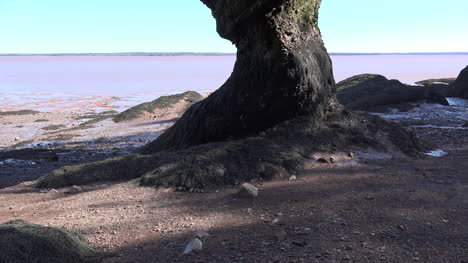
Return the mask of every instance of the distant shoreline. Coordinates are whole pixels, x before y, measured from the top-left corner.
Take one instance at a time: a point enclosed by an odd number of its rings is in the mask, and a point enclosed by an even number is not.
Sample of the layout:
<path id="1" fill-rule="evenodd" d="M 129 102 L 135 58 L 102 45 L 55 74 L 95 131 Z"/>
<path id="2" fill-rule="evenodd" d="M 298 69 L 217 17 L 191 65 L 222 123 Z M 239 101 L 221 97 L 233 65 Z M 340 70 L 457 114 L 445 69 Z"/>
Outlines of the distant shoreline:
<path id="1" fill-rule="evenodd" d="M 39 54 L 0 54 L 0 56 L 91 56 L 122 56 L 126 57 L 131 56 L 235 56 L 237 53 L 218 53 L 214 52 L 210 53 L 184 52 L 144 52 L 125 52 L 121 53 L 61 53 Z M 468 52 L 412 52 L 408 53 L 330 53 L 331 56 L 369 56 L 392 55 L 444 55 L 468 55 Z"/>

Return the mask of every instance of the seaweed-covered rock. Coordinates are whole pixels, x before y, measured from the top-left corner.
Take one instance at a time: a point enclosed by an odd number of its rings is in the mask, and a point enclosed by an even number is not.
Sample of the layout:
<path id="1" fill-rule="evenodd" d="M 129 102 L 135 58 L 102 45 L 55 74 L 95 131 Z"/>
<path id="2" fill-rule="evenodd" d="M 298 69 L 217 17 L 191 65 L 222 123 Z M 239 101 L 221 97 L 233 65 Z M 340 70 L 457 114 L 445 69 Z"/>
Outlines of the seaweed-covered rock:
<path id="1" fill-rule="evenodd" d="M 458 97 L 468 99 L 468 65 L 466 68 L 461 71 L 457 79 L 451 84 L 449 88 L 450 90 L 450 96 L 453 97 Z"/>
<path id="2" fill-rule="evenodd" d="M 129 109 L 115 116 L 114 119 L 115 122 L 121 122 L 134 120 L 146 115 L 151 119 L 156 120 L 161 120 L 180 117 L 187 109 L 195 103 L 199 101 L 203 100 L 203 96 L 198 93 L 194 91 L 189 91 L 179 94 L 172 95 L 159 97 L 159 98 L 150 102 L 140 104 Z"/>
<path id="3" fill-rule="evenodd" d="M 18 111 L 0 111 L 0 116 L 4 116 L 19 115 L 31 115 L 40 113 L 39 111 L 29 110 L 20 110 Z"/>
<path id="4" fill-rule="evenodd" d="M 0 262 L 29 263 L 59 263 L 66 262 L 75 263 L 98 262 L 102 255 L 97 250 L 90 248 L 83 238 L 77 234 L 66 231 L 62 229 L 37 225 L 21 220 L 15 220 L 0 225 Z"/>
<path id="5" fill-rule="evenodd" d="M 337 90 L 337 96 L 339 101 L 349 109 L 353 110 L 372 111 L 386 111 L 390 107 L 397 108 L 401 110 L 407 110 L 413 107 L 419 103 L 435 103 L 445 105 L 449 105 L 446 99 L 440 94 L 427 87 L 421 86 L 414 86 L 406 85 L 397 80 L 389 80 L 383 76 L 372 74 L 362 74 L 362 75 L 353 76 L 336 84 Z"/>

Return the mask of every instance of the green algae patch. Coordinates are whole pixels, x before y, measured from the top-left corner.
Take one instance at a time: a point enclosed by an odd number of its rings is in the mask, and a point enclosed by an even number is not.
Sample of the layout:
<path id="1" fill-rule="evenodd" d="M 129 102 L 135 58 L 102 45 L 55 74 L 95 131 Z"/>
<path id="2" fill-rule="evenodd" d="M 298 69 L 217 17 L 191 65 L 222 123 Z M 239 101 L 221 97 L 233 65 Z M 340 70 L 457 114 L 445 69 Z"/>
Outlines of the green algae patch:
<path id="1" fill-rule="evenodd" d="M 83 237 L 78 234 L 67 231 L 63 229 L 43 226 L 30 223 L 23 220 L 14 220 L 0 225 L 0 262 L 30 263 L 35 262 L 62 263 L 60 262 L 78 263 L 99 262 L 102 258 L 104 254 L 101 253 L 96 249 L 89 247 Z"/>
<path id="2" fill-rule="evenodd" d="M 172 107 L 176 104 L 181 102 L 186 104 L 181 112 L 177 114 L 183 114 L 190 106 L 199 101 L 203 100 L 203 96 L 196 92 L 192 91 L 188 91 L 183 93 L 167 96 L 163 96 L 157 99 L 150 102 L 143 103 L 133 107 L 121 113 L 114 117 L 114 121 L 118 123 L 119 122 L 130 121 L 136 119 L 140 117 L 145 113 L 152 113 L 158 109 L 168 109 Z"/>
<path id="3" fill-rule="evenodd" d="M 50 136 L 52 137 L 47 137 L 46 140 L 51 141 L 66 141 L 71 140 L 76 137 L 78 137 L 78 135 L 70 134 L 58 134 L 60 135 Z"/>
<path id="4" fill-rule="evenodd" d="M 154 162 L 153 156 L 135 155 L 130 155 L 128 156 L 111 158 L 101 161 L 77 165 L 71 166 L 65 166 L 53 171 L 44 177 L 37 180 L 35 186 L 38 188 L 53 188 L 77 185 L 83 185 L 100 182 L 120 181 L 125 180 L 130 180 L 142 175 L 146 171 L 151 169 Z"/>
<path id="5" fill-rule="evenodd" d="M 37 123 L 42 122 L 49 122 L 49 120 L 47 119 L 36 119 L 38 120 L 33 121 Z"/>
<path id="6" fill-rule="evenodd" d="M 39 111 L 29 110 L 21 110 L 19 111 L 6 111 L 0 112 L 0 116 L 5 116 L 22 115 L 29 115 L 41 113 Z"/>
<path id="7" fill-rule="evenodd" d="M 45 130 L 57 130 L 67 127 L 64 125 L 50 125 L 48 126 L 43 127 L 40 129 Z"/>

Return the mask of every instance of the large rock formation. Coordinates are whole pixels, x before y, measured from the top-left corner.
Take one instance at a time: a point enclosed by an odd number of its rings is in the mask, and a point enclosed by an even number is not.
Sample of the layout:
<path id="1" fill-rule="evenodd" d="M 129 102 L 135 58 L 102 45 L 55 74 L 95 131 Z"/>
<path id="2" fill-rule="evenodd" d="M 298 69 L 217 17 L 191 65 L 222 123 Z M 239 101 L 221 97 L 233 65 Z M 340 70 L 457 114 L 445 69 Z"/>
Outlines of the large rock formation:
<path id="1" fill-rule="evenodd" d="M 63 262 L 77 263 L 100 262 L 102 258 L 102 254 L 89 247 L 82 237 L 76 234 L 57 228 L 48 227 L 32 224 L 22 220 L 15 220 L 0 225 L 0 262 L 28 263 L 35 262 L 60 263 Z"/>
<path id="2" fill-rule="evenodd" d="M 323 44 L 317 21 L 321 0 L 235 0 L 202 0 L 211 10 L 217 22 L 217 29 L 220 36 L 233 42 L 238 49 L 237 58 L 232 75 L 223 86 L 203 101 L 190 108 L 177 123 L 156 140 L 145 147 L 144 153 L 152 153 L 164 150 L 182 149 L 199 144 L 256 134 L 281 122 L 302 115 L 312 116 L 316 120 L 324 119 L 326 115 L 334 112 L 337 107 L 333 86 L 334 82 L 331 61 Z"/>
<path id="3" fill-rule="evenodd" d="M 211 185 L 232 184 L 253 179 L 264 180 L 275 178 L 288 178 L 302 170 L 314 152 L 373 148 L 379 150 L 418 156 L 421 150 L 426 150 L 425 145 L 420 143 L 412 130 L 375 116 L 350 112 L 337 102 L 330 58 L 325 50 L 317 24 L 320 0 L 201 0 L 213 11 L 219 34 L 233 42 L 238 49 L 237 60 L 232 75 L 222 87 L 204 100 L 193 105 L 176 124 L 157 139 L 144 147 L 142 155 L 131 155 L 93 163 L 61 168 L 38 180 L 37 187 L 57 187 L 92 183 L 100 181 L 128 180 L 134 178 L 143 185 L 176 187 L 181 190 L 195 191 Z"/>
<path id="4" fill-rule="evenodd" d="M 391 108 L 397 108 L 401 110 L 407 110 L 413 107 L 419 103 L 435 103 L 444 105 L 448 105 L 447 100 L 440 94 L 434 91 L 431 87 L 421 86 L 414 86 L 406 85 L 397 80 L 389 80 L 383 76 L 372 74 L 364 74 L 351 77 L 336 84 L 337 96 L 340 102 L 347 108 L 351 110 L 372 111 L 387 111 Z"/>
<path id="5" fill-rule="evenodd" d="M 450 90 L 450 96 L 453 97 L 458 97 L 468 99 L 468 65 L 466 68 L 461 71 L 458 77 L 455 81 L 455 82 L 451 84 L 449 88 Z"/>

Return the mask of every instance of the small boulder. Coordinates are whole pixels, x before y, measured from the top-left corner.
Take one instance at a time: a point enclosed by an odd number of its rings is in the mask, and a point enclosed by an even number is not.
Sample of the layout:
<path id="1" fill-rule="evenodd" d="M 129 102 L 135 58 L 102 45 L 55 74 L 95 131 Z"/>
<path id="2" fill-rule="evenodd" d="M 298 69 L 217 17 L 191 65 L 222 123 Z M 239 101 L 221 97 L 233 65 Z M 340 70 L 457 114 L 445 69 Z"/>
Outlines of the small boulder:
<path id="1" fill-rule="evenodd" d="M 253 185 L 249 183 L 245 183 L 241 185 L 239 191 L 238 190 L 238 195 L 239 197 L 250 198 L 254 198 L 258 196 L 258 192 L 259 192 L 258 188 Z"/>
<path id="2" fill-rule="evenodd" d="M 199 251 L 203 249 L 203 243 L 204 241 L 210 234 L 206 232 L 200 231 L 194 234 L 192 238 L 187 245 L 183 253 L 184 254 L 190 254 L 194 252 Z"/>
<path id="3" fill-rule="evenodd" d="M 58 263 L 62 262 L 81 263 L 102 262 L 102 258 L 103 254 L 97 250 L 89 246 L 88 242 L 80 235 L 75 233 L 70 232 L 64 229 L 44 226 L 33 224 L 23 220 L 16 220 L 0 224 L 0 262 L 13 262 L 17 263 L 38 262 Z"/>
<path id="4" fill-rule="evenodd" d="M 410 109 L 418 105 L 418 103 L 434 103 L 449 106 L 448 102 L 443 95 L 429 87 L 423 86 L 413 86 L 404 84 L 397 80 L 389 80 L 383 76 L 372 74 L 364 74 L 351 77 L 336 84 L 337 94 L 338 100 L 347 108 L 351 110 L 382 112 L 389 111 L 389 108 L 396 108 L 405 111 Z"/>
<path id="5" fill-rule="evenodd" d="M 449 96 L 453 97 L 457 97 L 461 98 L 468 99 L 468 66 L 462 70 L 456 80 L 451 84 L 449 88 L 450 92 Z"/>

